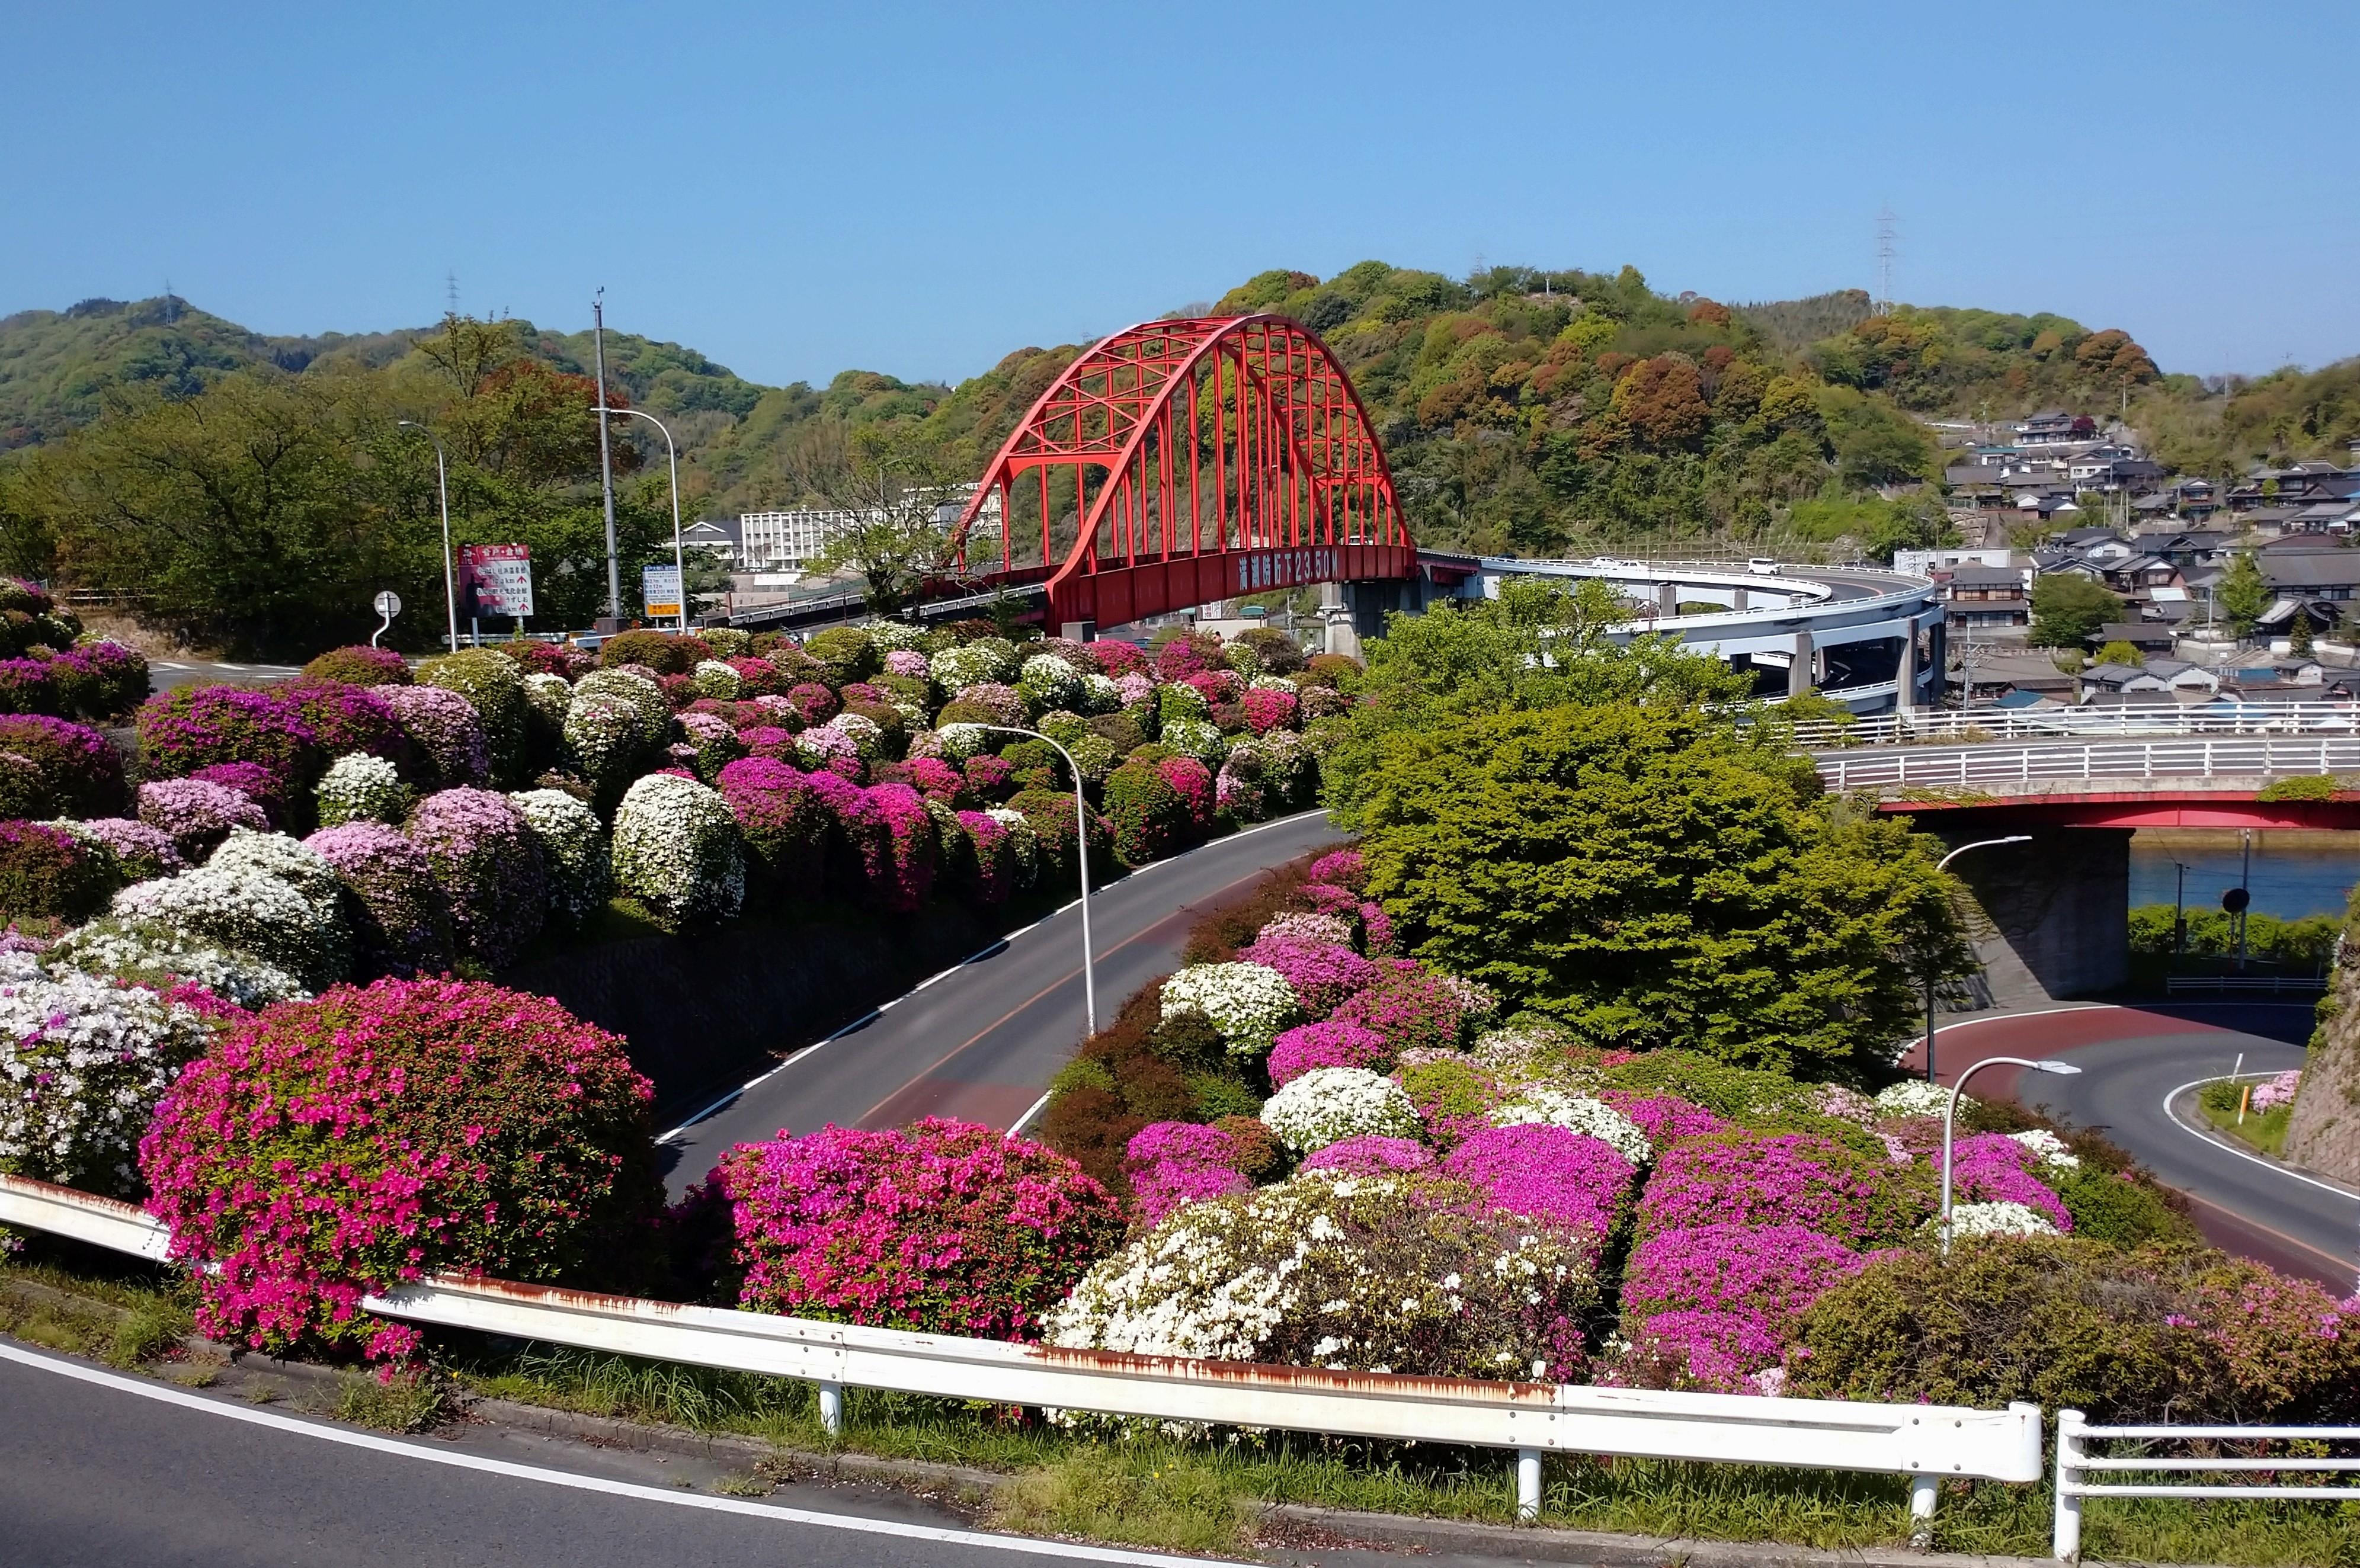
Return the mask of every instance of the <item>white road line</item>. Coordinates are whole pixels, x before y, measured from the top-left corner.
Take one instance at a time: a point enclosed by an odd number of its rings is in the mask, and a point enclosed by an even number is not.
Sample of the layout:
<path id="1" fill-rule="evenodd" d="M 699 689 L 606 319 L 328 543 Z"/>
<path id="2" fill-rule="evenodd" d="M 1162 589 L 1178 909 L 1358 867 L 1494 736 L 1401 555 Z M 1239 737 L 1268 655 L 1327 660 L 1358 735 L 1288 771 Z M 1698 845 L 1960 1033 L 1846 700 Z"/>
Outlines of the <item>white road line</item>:
<path id="1" fill-rule="evenodd" d="M 1079 904 L 1078 898 L 1043 917 L 998 940 L 970 956 L 918 984 L 912 988 L 821 1040 L 804 1047 L 781 1059 L 776 1065 L 717 1099 L 678 1126 L 660 1135 L 655 1140 L 659 1146 L 674 1142 L 694 1127 L 753 1089 L 834 1041 L 869 1024 L 889 1010 L 946 976 L 1006 946 L 1012 945 L 1016 940 Z M 1250 828 L 1198 847 L 1205 850 L 1250 834 L 1324 813 L 1325 808 L 1315 809 Z M 1150 866 L 1170 865 L 1185 856 L 1174 856 Z M 1107 884 L 1092 889 L 1094 895 L 1115 884 Z"/>
<path id="2" fill-rule="evenodd" d="M 2168 1092 L 2161 1105 L 2168 1121 L 2212 1147 L 2272 1171 L 2282 1176 L 2350 1201 L 2360 1202 L 2360 1197 L 2343 1188 L 2292 1170 L 2281 1163 L 2234 1147 L 2188 1124 L 2173 1111 L 2173 1103 L 2181 1094 L 2207 1083 L 2227 1080 L 2232 1075 L 2217 1074 L 2181 1084 Z"/>
<path id="3" fill-rule="evenodd" d="M 265 1410 L 236 1407 L 180 1389 L 0 1344 L 0 1358 L 118 1391 L 222 1418 L 415 1461 L 643 1501 L 770 1519 L 777 1522 L 965 1547 L 1150 1568 L 1198 1568 L 1225 1560 L 1175 1556 L 826 1513 L 728 1497 L 672 1490 L 432 1448 L 375 1434 L 299 1420 Z"/>
<path id="4" fill-rule="evenodd" d="M 1023 1129 L 1047 1105 L 1052 1097 L 1051 1093 L 1045 1091 L 1008 1130 L 1008 1136 L 1012 1137 L 1020 1135 Z"/>

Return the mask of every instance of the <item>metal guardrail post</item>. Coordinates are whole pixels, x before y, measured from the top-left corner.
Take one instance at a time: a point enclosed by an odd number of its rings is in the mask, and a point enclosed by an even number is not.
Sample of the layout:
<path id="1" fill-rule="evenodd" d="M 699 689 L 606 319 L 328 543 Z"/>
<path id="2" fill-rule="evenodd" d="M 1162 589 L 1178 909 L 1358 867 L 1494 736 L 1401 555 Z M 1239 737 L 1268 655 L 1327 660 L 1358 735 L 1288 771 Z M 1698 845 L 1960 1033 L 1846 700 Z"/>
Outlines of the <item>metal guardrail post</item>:
<path id="1" fill-rule="evenodd" d="M 2081 1479 L 2080 1463 L 2086 1455 L 2085 1414 L 2078 1410 L 2067 1409 L 2059 1412 L 2052 1556 L 2060 1562 L 2078 1563 L 2081 1555 L 2081 1500 L 2078 1489 Z"/>
<path id="2" fill-rule="evenodd" d="M 821 1382 L 816 1385 L 820 1421 L 824 1431 L 830 1437 L 841 1437 L 843 1429 L 843 1387 L 835 1382 Z"/>
<path id="3" fill-rule="evenodd" d="M 1925 1550 L 1931 1545 L 1933 1518 L 1939 1498 L 1939 1477 L 1927 1473 L 1912 1476 L 1910 1483 L 1910 1515 L 1912 1521 L 1911 1542 L 1917 1550 Z"/>
<path id="4" fill-rule="evenodd" d="M 1522 1448 L 1517 1451 L 1516 1474 L 1517 1498 L 1516 1517 L 1519 1523 L 1535 1523 L 1539 1516 L 1542 1498 L 1542 1456 L 1540 1449 Z"/>

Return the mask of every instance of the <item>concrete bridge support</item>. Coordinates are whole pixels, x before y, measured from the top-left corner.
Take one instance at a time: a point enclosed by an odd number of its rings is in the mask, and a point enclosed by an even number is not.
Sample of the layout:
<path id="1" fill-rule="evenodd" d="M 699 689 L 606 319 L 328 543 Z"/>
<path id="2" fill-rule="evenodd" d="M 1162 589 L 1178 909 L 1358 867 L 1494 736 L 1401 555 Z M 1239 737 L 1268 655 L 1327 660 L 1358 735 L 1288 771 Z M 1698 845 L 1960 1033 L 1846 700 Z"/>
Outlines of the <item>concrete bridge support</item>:
<path id="1" fill-rule="evenodd" d="M 1799 696 L 1814 689 L 1816 681 L 1814 638 L 1808 628 L 1797 630 L 1793 635 L 1793 646 L 1788 675 L 1788 696 Z"/>
<path id="2" fill-rule="evenodd" d="M 1970 985 L 1974 1008 L 2023 1007 L 2107 993 L 2129 981 L 2127 916 L 2129 828 L 2010 828 L 1987 822 L 1932 827 L 1952 847 L 2008 831 L 2029 832 L 2031 841 L 1975 851 L 1952 864 L 1974 901 L 1967 916 L 1983 972 Z"/>

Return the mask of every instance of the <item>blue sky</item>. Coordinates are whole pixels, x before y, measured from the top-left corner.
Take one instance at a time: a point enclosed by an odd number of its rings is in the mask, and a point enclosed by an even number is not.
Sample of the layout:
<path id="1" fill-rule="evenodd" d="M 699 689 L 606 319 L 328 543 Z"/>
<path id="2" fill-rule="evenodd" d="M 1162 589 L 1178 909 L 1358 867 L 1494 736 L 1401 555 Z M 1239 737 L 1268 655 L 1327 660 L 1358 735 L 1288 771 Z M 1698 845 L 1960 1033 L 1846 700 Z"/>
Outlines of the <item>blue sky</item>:
<path id="1" fill-rule="evenodd" d="M 1014 347 L 1085 338 L 1221 291 L 1256 270 L 1284 265 L 1327 276 L 1367 256 L 1461 274 L 1483 262 L 1643 270 L 1657 287 L 1743 301 L 1874 285 L 1876 213 L 1889 204 L 1900 232 L 1895 293 L 1907 301 L 2060 312 L 2136 334 L 2169 370 L 2249 372 L 2360 354 L 2360 167 L 2340 76 L 2360 43 L 2360 6 L 2340 5 L 180 5 L 7 1 L 0 312 L 162 290 L 265 332 L 363 331 L 432 320 L 454 271 L 463 308 L 579 328 L 601 283 L 614 326 L 692 344 L 757 381 L 820 380 L 848 365 L 944 379 L 978 373 Z"/>

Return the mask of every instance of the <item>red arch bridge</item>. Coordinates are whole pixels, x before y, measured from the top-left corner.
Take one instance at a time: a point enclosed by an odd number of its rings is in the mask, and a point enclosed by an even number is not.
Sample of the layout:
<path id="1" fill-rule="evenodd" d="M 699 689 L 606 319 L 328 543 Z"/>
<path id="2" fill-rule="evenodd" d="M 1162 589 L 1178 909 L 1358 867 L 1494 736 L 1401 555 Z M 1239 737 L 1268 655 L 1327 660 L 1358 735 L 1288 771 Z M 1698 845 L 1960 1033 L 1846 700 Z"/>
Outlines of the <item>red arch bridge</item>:
<path id="1" fill-rule="evenodd" d="M 1011 591 L 1046 599 L 1043 618 L 1051 626 L 1113 626 L 1245 593 L 1327 583 L 1408 584 L 1422 570 L 1367 409 L 1342 367 L 1313 331 L 1284 316 L 1256 315 L 1145 321 L 1102 340 L 1079 355 L 1036 400 L 989 464 L 953 530 L 953 568 L 922 595 L 927 615 L 951 614 Z M 856 594 L 738 615 L 736 624 L 793 625 L 844 617 L 858 608 Z"/>

